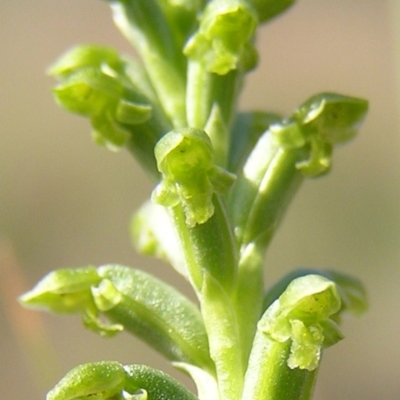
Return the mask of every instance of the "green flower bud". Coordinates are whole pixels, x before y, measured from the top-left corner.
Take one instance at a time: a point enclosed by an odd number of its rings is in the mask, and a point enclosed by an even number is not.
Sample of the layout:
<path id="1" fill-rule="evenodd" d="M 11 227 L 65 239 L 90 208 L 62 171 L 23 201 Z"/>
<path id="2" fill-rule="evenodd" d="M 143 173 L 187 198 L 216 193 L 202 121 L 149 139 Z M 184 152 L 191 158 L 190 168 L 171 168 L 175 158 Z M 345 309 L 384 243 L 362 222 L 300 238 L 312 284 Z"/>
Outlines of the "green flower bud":
<path id="1" fill-rule="evenodd" d="M 339 311 L 341 306 L 341 300 L 335 283 L 319 275 L 307 275 L 296 279 L 291 282 L 281 296 L 267 309 L 258 325 L 258 329 L 265 334 L 272 340 L 281 343 L 291 340 L 290 354 L 287 365 L 291 368 L 305 369 L 312 371 L 318 366 L 323 345 L 331 345 L 343 338 L 338 326 L 329 318 Z M 325 337 L 329 338 L 326 342 Z"/>
<path id="2" fill-rule="evenodd" d="M 331 158 L 333 146 L 346 141 L 354 137 L 366 115 L 368 108 L 368 102 L 365 100 L 333 93 L 323 93 L 312 97 L 300 106 L 293 115 L 293 120 L 298 123 L 304 140 L 310 147 L 310 155 L 308 159 L 300 162 L 295 166 L 307 176 L 315 176 L 328 172 L 331 166 Z"/>
<path id="3" fill-rule="evenodd" d="M 254 60 L 254 49 L 251 43 L 257 24 L 257 17 L 254 11 L 245 0 L 233 0 L 228 2 L 224 0 L 212 0 L 208 4 L 200 18 L 200 26 L 198 31 L 189 39 L 184 50 L 185 55 L 200 62 L 205 64 L 207 71 L 221 75 L 225 75 L 230 71 L 238 68 L 241 62 L 243 56 L 249 68 L 252 63 L 248 60 Z"/>
<path id="4" fill-rule="evenodd" d="M 165 135 L 156 145 L 155 152 L 158 168 L 163 177 L 161 182 L 153 192 L 152 199 L 157 203 L 172 207 L 181 203 L 185 213 L 187 224 L 192 227 L 197 224 L 201 224 L 210 219 L 214 212 L 214 207 L 212 201 L 213 193 L 219 190 L 228 188 L 233 182 L 233 175 L 213 165 L 213 150 L 210 139 L 203 130 L 194 128 L 187 128 L 182 130 L 172 131 Z"/>

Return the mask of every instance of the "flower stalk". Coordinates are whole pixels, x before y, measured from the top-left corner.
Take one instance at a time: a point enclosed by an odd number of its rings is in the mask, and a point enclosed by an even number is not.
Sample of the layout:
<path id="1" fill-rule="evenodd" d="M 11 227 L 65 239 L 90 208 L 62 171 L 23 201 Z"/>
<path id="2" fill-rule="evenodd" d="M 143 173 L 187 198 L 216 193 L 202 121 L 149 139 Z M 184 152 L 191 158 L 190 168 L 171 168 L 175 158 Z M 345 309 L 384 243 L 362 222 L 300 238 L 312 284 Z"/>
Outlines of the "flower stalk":
<path id="1" fill-rule="evenodd" d="M 264 266 L 265 254 L 293 198 L 305 179 L 323 175 L 331 170 L 334 147 L 354 137 L 369 108 L 366 100 L 334 93 L 324 93 L 312 96 L 287 117 L 264 111 L 238 113 L 237 100 L 246 76 L 257 64 L 256 37 L 258 26 L 287 10 L 295 0 L 108 0 L 117 26 L 134 47 L 140 58 L 140 63 L 103 46 L 85 45 L 69 50 L 48 71 L 60 81 L 54 92 L 56 100 L 64 109 L 90 119 L 95 143 L 114 151 L 125 149 L 131 152 L 156 185 L 149 199 L 132 218 L 132 238 L 137 251 L 163 259 L 186 279 L 193 289 L 197 302 L 190 300 L 176 289 L 139 269 L 116 265 L 57 270 L 49 274 L 19 300 L 23 305 L 60 314 L 80 314 L 85 327 L 102 336 L 110 337 L 124 330 L 140 338 L 193 378 L 198 390 L 197 396 L 163 372 L 141 365 L 123 366 L 116 362 L 89 363 L 72 370 L 48 393 L 47 400 L 99 399 L 104 400 L 161 400 L 167 398 L 186 400 L 311 400 L 323 351 L 343 338 L 340 326 L 342 313 L 360 314 L 366 307 L 366 294 L 360 282 L 347 274 L 311 269 L 298 270 L 284 277 L 266 292 L 264 288 Z"/>

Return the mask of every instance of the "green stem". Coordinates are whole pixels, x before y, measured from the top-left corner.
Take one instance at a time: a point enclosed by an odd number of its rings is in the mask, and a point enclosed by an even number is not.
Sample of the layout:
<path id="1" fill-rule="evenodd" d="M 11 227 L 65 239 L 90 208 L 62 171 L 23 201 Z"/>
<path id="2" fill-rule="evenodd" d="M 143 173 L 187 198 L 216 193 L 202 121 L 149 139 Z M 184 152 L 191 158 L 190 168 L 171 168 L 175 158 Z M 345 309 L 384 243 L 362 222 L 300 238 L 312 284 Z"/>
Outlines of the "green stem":
<path id="1" fill-rule="evenodd" d="M 246 254 L 241 255 L 239 264 L 237 282 L 237 288 L 235 292 L 234 303 L 235 311 L 237 316 L 240 336 L 243 361 L 244 368 L 246 368 L 255 335 L 257 323 L 262 313 L 262 304 L 264 288 L 263 277 L 263 258 L 261 252 L 254 246 L 248 246 Z"/>
<path id="2" fill-rule="evenodd" d="M 212 116 L 213 109 L 217 108 L 225 129 L 218 129 L 211 131 L 206 130 L 211 139 L 215 153 L 215 159 L 218 165 L 226 167 L 229 142 L 228 132 L 232 122 L 232 117 L 235 111 L 237 98 L 241 87 L 244 74 L 236 69 L 224 75 L 207 72 L 204 63 L 188 59 L 188 72 L 186 97 L 187 119 L 189 126 L 204 129 Z"/>
<path id="3" fill-rule="evenodd" d="M 211 74 L 206 71 L 203 65 L 200 62 L 188 60 L 188 72 L 186 100 L 187 106 L 187 118 L 189 126 L 195 127 L 203 129 L 206 123 L 210 113 L 214 99 L 212 95 Z"/>
<path id="4" fill-rule="evenodd" d="M 243 361 L 239 325 L 233 308 L 231 299 L 221 285 L 207 272 L 204 273 L 202 290 L 200 296 L 201 311 L 209 340 L 210 355 L 215 364 L 219 392 L 221 400 L 239 400 L 243 387 L 244 368 Z"/>
<path id="5" fill-rule="evenodd" d="M 237 91 L 242 74 L 236 70 L 232 71 L 225 75 L 220 75 L 208 72 L 203 63 L 197 61 L 193 61 L 189 59 L 188 64 L 187 95 L 186 94 L 187 109 L 187 117 L 189 125 L 200 128 L 204 128 L 214 104 L 218 104 L 220 108 L 226 124 L 230 123 L 232 112 L 236 104 Z"/>

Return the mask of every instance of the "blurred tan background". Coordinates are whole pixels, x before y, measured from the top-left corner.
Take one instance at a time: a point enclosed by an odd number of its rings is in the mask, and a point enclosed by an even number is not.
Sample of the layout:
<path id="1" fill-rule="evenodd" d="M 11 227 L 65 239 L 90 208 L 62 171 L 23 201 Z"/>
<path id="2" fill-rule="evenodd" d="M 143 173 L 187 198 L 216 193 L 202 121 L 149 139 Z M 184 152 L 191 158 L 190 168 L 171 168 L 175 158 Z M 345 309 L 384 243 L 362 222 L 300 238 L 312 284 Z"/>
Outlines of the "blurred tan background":
<path id="1" fill-rule="evenodd" d="M 78 364 L 95 360 L 114 359 L 124 363 L 147 363 L 162 369 L 168 364 L 140 342 L 124 334 L 113 340 L 104 340 L 83 329 L 78 318 L 63 318 L 21 310 L 13 298 L 31 286 L 51 269 L 113 262 L 141 267 L 189 290 L 167 266 L 137 255 L 131 247 L 128 232 L 128 222 L 131 214 L 149 194 L 151 186 L 127 153 L 112 154 L 92 144 L 87 121 L 66 113 L 54 104 L 50 91 L 53 81 L 43 74 L 47 66 L 66 49 L 74 44 L 92 42 L 115 46 L 127 53 L 131 49 L 113 26 L 107 4 L 97 0 L 1 0 L 0 5 L 0 230 L 2 235 L 0 289 L 0 397 L 6 399 L 43 399 L 46 391 L 68 370 Z M 269 253 L 266 276 L 268 284 L 296 266 L 336 268 L 359 276 L 367 286 L 371 305 L 369 312 L 362 319 L 345 321 L 346 340 L 325 353 L 315 396 L 315 400 L 392 400 L 400 398 L 400 341 L 400 204 L 400 128 L 398 115 L 400 110 L 400 6 L 396 0 L 303 0 L 284 16 L 263 28 L 258 39 L 261 56 L 260 68 L 250 76 L 241 101 L 242 109 L 259 108 L 287 113 L 312 94 L 329 90 L 370 99 L 370 113 L 358 139 L 335 152 L 333 172 L 327 177 L 307 182 L 296 199 Z M 48 340 L 47 347 L 41 347 L 38 337 Z M 12 244 L 13 260 L 5 240 Z"/>

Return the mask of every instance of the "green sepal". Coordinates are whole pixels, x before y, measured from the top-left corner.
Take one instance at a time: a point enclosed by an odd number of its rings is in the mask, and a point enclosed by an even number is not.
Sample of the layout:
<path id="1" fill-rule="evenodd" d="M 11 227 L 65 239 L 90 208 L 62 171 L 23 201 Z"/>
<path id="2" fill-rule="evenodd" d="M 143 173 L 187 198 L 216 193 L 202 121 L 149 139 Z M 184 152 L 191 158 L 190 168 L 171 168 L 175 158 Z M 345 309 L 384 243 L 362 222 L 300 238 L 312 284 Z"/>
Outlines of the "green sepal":
<path id="1" fill-rule="evenodd" d="M 92 134 L 92 138 L 95 143 L 100 146 L 108 149 L 112 151 L 117 151 L 123 147 L 128 143 L 130 136 L 128 131 L 121 127 L 115 120 L 112 115 L 105 112 L 104 114 L 99 114 L 91 117 L 91 124 L 93 128 Z"/>
<path id="2" fill-rule="evenodd" d="M 329 270 L 324 270 L 309 268 L 302 268 L 289 273 L 283 277 L 264 293 L 263 308 L 264 311 L 283 293 L 291 281 L 302 276 L 313 274 L 322 276 L 332 281 L 336 284 L 337 290 L 341 299 L 341 309 L 332 317 L 336 322 L 340 321 L 340 316 L 344 314 L 348 314 L 356 316 L 360 315 L 366 311 L 368 307 L 367 295 L 364 287 L 358 278 L 337 271 Z"/>
<path id="3" fill-rule="evenodd" d="M 57 86 L 53 90 L 57 102 L 68 111 L 86 116 L 102 113 L 106 109 L 110 112 L 114 113 L 118 102 L 123 92 L 123 87 L 120 82 L 113 77 L 106 74 L 99 69 L 90 67 L 79 69 L 79 70 L 70 75 Z"/>
<path id="4" fill-rule="evenodd" d="M 86 309 L 82 316 L 82 323 L 85 328 L 99 335 L 104 338 L 109 338 L 113 337 L 124 330 L 124 326 L 118 323 L 114 324 L 103 320 L 97 308 L 93 310 Z"/>
<path id="5" fill-rule="evenodd" d="M 187 57 L 198 61 L 204 64 L 208 72 L 224 75 L 240 66 L 243 55 L 248 67 L 254 67 L 248 60 L 254 58 L 253 56 L 249 57 L 249 52 L 254 55 L 254 50 L 251 43 L 257 24 L 257 17 L 254 11 L 245 0 L 234 0 L 227 2 L 224 0 L 212 0 L 207 5 L 200 17 L 200 23 L 199 30 L 190 38 L 185 47 L 184 52 Z"/>
<path id="6" fill-rule="evenodd" d="M 214 166 L 213 159 L 214 155 L 210 139 L 203 130 L 194 128 L 186 128 L 181 130 L 172 131 L 163 136 L 155 147 L 155 155 L 159 171 L 162 173 L 162 182 L 153 190 L 152 199 L 157 203 L 171 207 L 181 204 L 183 208 L 188 226 L 192 227 L 198 224 L 202 224 L 211 218 L 214 213 L 214 207 L 212 199 L 214 193 L 229 188 L 234 179 L 233 175 L 222 169 Z"/>
<path id="7" fill-rule="evenodd" d="M 115 117 L 117 121 L 124 124 L 133 125 L 141 124 L 148 121 L 152 115 L 152 107 L 148 104 L 134 102 L 127 100 L 121 99 L 117 105 Z"/>
<path id="8" fill-rule="evenodd" d="M 266 310 L 258 324 L 258 329 L 272 340 L 282 343 L 291 340 L 290 354 L 287 361 L 289 367 L 304 369 L 311 371 L 317 368 L 323 346 L 331 345 L 344 337 L 331 317 L 341 309 L 341 300 L 335 283 L 319 275 L 306 275 L 293 280 L 277 300 Z M 325 343 L 325 336 L 328 340 Z"/>
<path id="9" fill-rule="evenodd" d="M 306 136 L 300 124 L 299 124 L 292 119 L 287 119 L 279 123 L 273 124 L 269 129 L 271 133 L 279 144 L 285 149 L 290 150 L 294 152 L 298 149 L 303 149 L 304 156 L 297 161 L 294 166 L 297 170 L 301 171 L 304 176 L 313 177 L 327 173 L 331 167 L 331 158 L 333 147 L 331 143 L 324 141 L 317 131 L 311 138 Z"/>
<path id="10" fill-rule="evenodd" d="M 181 400 L 198 400 L 198 398 L 184 386 L 179 382 L 164 372 L 159 370 L 154 369 L 144 365 L 128 365 L 123 367 L 126 375 L 124 387 L 124 390 L 129 393 L 134 394 L 144 392 L 146 395 L 145 399 L 150 400 L 164 400 L 168 399 Z"/>
<path id="11" fill-rule="evenodd" d="M 123 400 L 122 392 L 125 384 L 126 374 L 122 365 L 113 361 L 103 361 L 101 362 L 95 362 L 82 365 L 76 367 L 67 373 L 61 380 L 46 396 L 46 400 Z"/>
<path id="12" fill-rule="evenodd" d="M 322 139 L 328 143 L 335 144 L 349 140 L 355 136 L 365 116 L 368 109 L 368 103 L 366 100 L 334 93 L 321 93 L 310 98 L 299 107 L 294 114 L 294 119 L 301 125 L 306 136 L 310 136 L 317 132 L 321 135 Z"/>
<path id="13" fill-rule="evenodd" d="M 20 297 L 19 300 L 23 305 L 30 308 L 44 310 L 56 313 L 75 313 L 83 311 L 88 308 L 92 309 L 94 304 L 90 294 L 90 287 L 99 283 L 101 279 L 95 267 L 90 266 L 88 267 L 73 269 L 60 269 L 51 272 L 41 279 L 34 288 Z"/>
<path id="14" fill-rule="evenodd" d="M 365 287 L 360 280 L 352 276 L 336 271 L 329 270 L 325 272 L 325 276 L 335 282 L 338 288 L 338 291 L 341 298 L 342 306 L 338 314 L 334 315 L 333 317 L 336 321 L 340 321 L 340 315 L 347 314 L 354 316 L 359 316 L 368 310 L 368 299 Z"/>
<path id="15" fill-rule="evenodd" d="M 76 269 L 60 269 L 47 274 L 32 290 L 21 296 L 19 300 L 25 306 L 30 308 L 43 310 L 59 314 L 80 314 L 82 317 L 82 322 L 85 327 L 104 337 L 111 337 L 123 330 L 123 326 L 119 324 L 113 324 L 104 322 L 99 316 L 99 310 L 94 300 L 91 292 L 92 288 L 100 284 L 102 280 L 95 267 L 90 266 Z"/>
<path id="16" fill-rule="evenodd" d="M 105 66 L 115 71 L 121 71 L 124 67 L 124 63 L 119 54 L 115 49 L 103 46 L 86 44 L 77 46 L 69 50 L 51 65 L 47 71 L 49 75 L 64 79 L 78 70 L 88 67 L 93 67 L 97 69 L 100 69 Z"/>
<path id="17" fill-rule="evenodd" d="M 260 23 L 266 22 L 272 19 L 288 9 L 290 7 L 297 1 L 295 0 L 248 0 L 250 4 L 254 7 L 257 12 L 258 18 Z"/>

